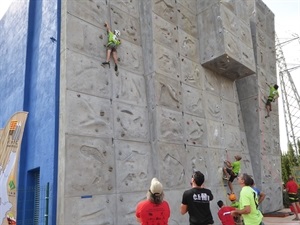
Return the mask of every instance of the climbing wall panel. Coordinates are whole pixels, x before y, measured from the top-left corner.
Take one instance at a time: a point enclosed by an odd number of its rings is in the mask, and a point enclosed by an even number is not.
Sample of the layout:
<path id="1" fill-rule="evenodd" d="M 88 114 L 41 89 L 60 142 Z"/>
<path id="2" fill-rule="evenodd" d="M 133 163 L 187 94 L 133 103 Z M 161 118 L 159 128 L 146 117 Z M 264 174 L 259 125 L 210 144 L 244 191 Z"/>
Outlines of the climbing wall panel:
<path id="1" fill-rule="evenodd" d="M 255 65 L 253 48 L 250 29 L 250 22 L 249 18 L 241 17 L 242 13 L 246 11 L 248 5 L 243 2 L 237 1 L 201 1 L 200 6 L 200 11 L 198 15 L 200 42 L 200 59 L 202 65 L 232 80 L 253 74 L 255 70 Z"/>

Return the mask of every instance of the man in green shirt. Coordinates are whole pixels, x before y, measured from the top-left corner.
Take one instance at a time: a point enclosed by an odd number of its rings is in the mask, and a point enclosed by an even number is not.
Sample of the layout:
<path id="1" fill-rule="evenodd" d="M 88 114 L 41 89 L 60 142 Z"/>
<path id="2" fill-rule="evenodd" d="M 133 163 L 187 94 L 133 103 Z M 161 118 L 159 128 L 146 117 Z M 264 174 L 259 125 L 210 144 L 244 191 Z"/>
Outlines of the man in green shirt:
<path id="1" fill-rule="evenodd" d="M 267 115 L 264 117 L 267 118 L 271 115 L 269 115 L 270 111 L 272 111 L 272 107 L 271 102 L 275 102 L 275 101 L 279 96 L 278 89 L 279 87 L 276 83 L 274 86 L 270 86 L 270 85 L 266 83 L 269 87 L 270 88 L 269 93 L 269 94 L 266 104 Z"/>
<path id="2" fill-rule="evenodd" d="M 223 171 L 225 175 L 224 179 L 228 180 L 228 185 L 231 192 L 232 194 L 233 192 L 233 188 L 232 184 L 233 180 L 237 177 L 240 171 L 241 163 L 241 159 L 243 158 L 239 155 L 236 155 L 235 158 L 236 161 L 235 161 L 231 163 L 230 161 L 226 160 L 225 162 L 226 166 L 223 169 Z"/>
<path id="3" fill-rule="evenodd" d="M 258 199 L 257 195 L 250 185 L 252 181 L 252 179 L 249 175 L 244 173 L 245 174 L 241 174 L 238 178 L 238 182 L 239 184 L 242 188 L 240 193 L 239 204 L 239 209 L 237 209 L 233 211 L 230 213 L 234 216 L 242 215 L 243 219 L 245 225 L 261 225 L 263 224 L 262 220 L 263 216 L 261 212 L 258 209 Z"/>

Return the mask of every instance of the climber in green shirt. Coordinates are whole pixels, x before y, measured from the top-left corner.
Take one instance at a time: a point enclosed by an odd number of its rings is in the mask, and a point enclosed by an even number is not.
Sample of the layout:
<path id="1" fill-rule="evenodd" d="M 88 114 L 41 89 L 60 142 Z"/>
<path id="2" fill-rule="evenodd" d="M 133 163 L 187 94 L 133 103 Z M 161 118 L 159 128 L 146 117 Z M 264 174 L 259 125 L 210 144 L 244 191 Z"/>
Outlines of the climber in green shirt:
<path id="1" fill-rule="evenodd" d="M 228 185 L 231 192 L 232 194 L 233 192 L 233 188 L 232 184 L 233 180 L 237 177 L 240 171 L 241 163 L 241 159 L 243 158 L 239 155 L 236 155 L 235 158 L 236 161 L 235 161 L 231 163 L 230 161 L 226 160 L 225 162 L 226 166 L 223 169 L 223 171 L 225 175 L 224 179 L 228 180 Z"/>
<path id="2" fill-rule="evenodd" d="M 279 96 L 278 89 L 279 87 L 276 83 L 274 86 L 270 86 L 271 85 L 267 84 L 269 87 L 270 88 L 269 90 L 269 94 L 266 104 L 267 115 L 264 117 L 267 118 L 271 115 L 269 115 L 270 111 L 272 111 L 272 107 L 271 102 L 275 102 L 275 101 Z"/>
<path id="3" fill-rule="evenodd" d="M 117 63 L 118 63 L 117 51 L 117 47 L 121 44 L 121 40 L 119 39 L 120 35 L 120 31 L 118 30 L 114 30 L 114 32 L 111 31 L 109 26 L 107 22 L 106 22 L 104 26 L 107 28 L 108 37 L 108 41 L 106 45 L 107 53 L 106 57 L 106 61 L 102 63 L 102 66 L 108 65 L 110 68 L 110 60 L 111 52 L 115 65 L 115 71 L 118 72 L 118 67 Z"/>

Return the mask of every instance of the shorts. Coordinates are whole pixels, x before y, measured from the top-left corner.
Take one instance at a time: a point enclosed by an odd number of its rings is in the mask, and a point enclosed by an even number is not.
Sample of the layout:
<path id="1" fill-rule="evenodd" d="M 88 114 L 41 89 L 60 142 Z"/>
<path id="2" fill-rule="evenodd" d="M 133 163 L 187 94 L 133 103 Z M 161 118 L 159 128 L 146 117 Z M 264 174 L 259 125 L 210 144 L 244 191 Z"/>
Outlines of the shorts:
<path id="1" fill-rule="evenodd" d="M 231 176 L 230 177 L 228 181 L 233 182 L 233 181 L 237 176 L 238 175 L 234 173 L 231 169 L 227 168 L 226 169 L 227 173 Z"/>
<path id="2" fill-rule="evenodd" d="M 298 195 L 293 193 L 288 193 L 288 195 L 290 203 L 294 203 L 299 201 Z"/>
<path id="3" fill-rule="evenodd" d="M 109 44 L 111 45 L 107 45 L 106 48 L 111 50 L 113 52 L 117 52 L 117 45 L 113 44 Z"/>
<path id="4" fill-rule="evenodd" d="M 271 99 L 267 99 L 266 105 L 271 105 L 272 100 Z"/>

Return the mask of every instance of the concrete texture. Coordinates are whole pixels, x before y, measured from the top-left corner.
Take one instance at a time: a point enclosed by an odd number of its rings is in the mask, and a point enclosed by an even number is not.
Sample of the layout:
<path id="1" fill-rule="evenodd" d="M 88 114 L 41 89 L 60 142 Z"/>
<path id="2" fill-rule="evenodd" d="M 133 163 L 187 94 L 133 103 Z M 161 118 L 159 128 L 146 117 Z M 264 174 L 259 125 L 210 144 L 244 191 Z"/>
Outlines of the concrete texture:
<path id="1" fill-rule="evenodd" d="M 228 189 L 222 179 L 223 160 L 234 160 L 234 155 L 239 154 L 243 157 L 241 171 L 254 175 L 256 185 L 268 194 L 262 206 L 264 213 L 282 208 L 281 175 L 278 123 L 278 112 L 275 104 L 270 118 L 264 119 L 265 114 L 264 103 L 260 100 L 269 93 L 265 82 L 272 84 L 276 83 L 274 29 L 274 16 L 260 0 L 248 0 L 243 4 L 237 1 L 155 0 L 134 1 L 100 0 L 89 1 L 73 0 L 64 2 L 62 6 L 62 22 L 60 108 L 60 128 L 58 208 L 57 224 L 135 224 L 135 207 L 140 200 L 144 199 L 153 176 L 159 177 L 164 186 L 166 200 L 170 203 L 171 213 L 169 224 L 188 223 L 188 215 L 180 216 L 179 208 L 183 191 L 188 188 L 193 170 L 201 170 L 206 176 L 205 186 L 212 190 L 215 198 L 210 205 L 217 225 L 217 202 L 220 198 L 226 202 Z M 99 65 L 105 60 L 106 29 L 103 25 L 107 20 L 114 29 L 120 29 L 122 42 L 118 50 L 120 75 L 116 76 L 112 68 L 104 68 Z M 234 189 L 238 196 L 240 188 L 234 180 Z"/>
<path id="2" fill-rule="evenodd" d="M 264 118 L 265 112 L 263 99 L 268 95 L 268 87 L 266 83 L 273 85 L 276 83 L 276 75 L 275 42 L 274 37 L 275 33 L 274 29 L 274 15 L 266 6 L 262 1 L 256 1 L 249 5 L 249 12 L 252 12 L 251 17 L 251 30 L 254 47 L 255 56 L 257 64 L 256 74 L 237 81 L 237 85 L 239 96 L 247 137 L 250 157 L 252 162 L 255 180 L 261 180 L 260 187 L 267 193 L 267 197 L 263 205 L 263 210 L 272 212 L 276 210 L 278 205 L 282 204 L 282 200 L 275 196 L 281 194 L 282 190 L 280 186 L 270 184 L 281 182 L 280 151 L 279 143 L 278 114 L 277 104 L 272 104 L 274 110 L 271 117 L 267 119 Z M 256 137 L 259 133 L 259 138 Z"/>
<path id="3" fill-rule="evenodd" d="M 250 75 L 254 73 L 255 69 L 254 55 L 250 27 L 250 18 L 242 16 L 247 10 L 247 3 L 240 1 L 216 1 L 204 0 L 199 2 L 199 11 L 198 18 L 200 42 L 200 59 L 202 65 L 232 80 L 238 79 Z"/>

